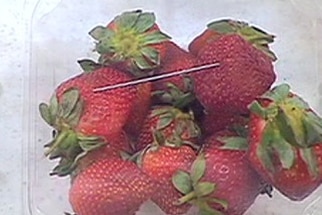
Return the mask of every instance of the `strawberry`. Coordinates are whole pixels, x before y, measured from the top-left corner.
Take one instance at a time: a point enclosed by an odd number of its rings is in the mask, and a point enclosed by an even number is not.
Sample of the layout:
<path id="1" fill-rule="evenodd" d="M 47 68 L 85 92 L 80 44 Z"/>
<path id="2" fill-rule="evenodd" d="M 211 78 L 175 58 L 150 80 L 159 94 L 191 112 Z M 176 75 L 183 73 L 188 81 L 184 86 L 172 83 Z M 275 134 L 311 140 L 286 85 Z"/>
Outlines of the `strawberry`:
<path id="1" fill-rule="evenodd" d="M 155 141 L 154 144 L 143 152 L 140 164 L 143 172 L 149 176 L 157 183 L 160 188 L 152 197 L 152 201 L 158 205 L 166 214 L 171 215 L 185 214 L 189 209 L 191 205 L 185 204 L 179 206 L 175 204 L 176 200 L 182 196 L 180 192 L 176 190 L 172 183 L 172 176 L 178 169 L 182 169 L 186 170 L 190 166 L 196 155 L 195 151 L 191 147 L 187 145 L 175 146 L 169 146 L 169 144 L 163 145 L 155 144 Z M 166 142 L 166 138 L 164 141 Z"/>
<path id="2" fill-rule="evenodd" d="M 169 42 L 165 44 L 166 48 L 166 54 L 164 58 L 161 58 L 160 64 L 160 66 L 155 73 L 159 75 L 183 70 L 195 67 L 197 66 L 197 59 L 192 55 L 188 52 L 184 50 L 174 43 L 173 42 Z M 184 90 L 185 86 L 184 81 L 184 77 L 190 76 L 188 75 L 183 76 L 176 76 L 169 78 L 165 78 L 154 83 L 153 84 L 153 90 L 163 90 L 167 89 L 168 82 L 169 83 L 173 84 L 181 90 Z"/>
<path id="3" fill-rule="evenodd" d="M 106 157 L 95 161 L 92 165 L 89 166 L 76 176 L 72 183 L 69 193 L 69 200 L 73 209 L 77 215 L 114 215 L 118 214 L 127 215 L 134 215 L 141 205 L 150 198 L 153 193 L 158 189 L 155 183 L 147 176 L 132 162 L 123 160 L 119 157 L 113 156 L 106 156 Z"/>
<path id="4" fill-rule="evenodd" d="M 255 47 L 255 46 L 238 33 L 239 31 L 247 33 L 248 37 L 254 36 L 256 39 L 258 35 L 265 34 L 260 30 L 237 23 L 240 30 L 236 32 L 234 27 L 224 34 L 201 48 L 198 54 L 198 58 L 201 64 L 207 64 L 219 62 L 220 66 L 201 73 L 195 73 L 191 75 L 194 79 L 196 96 L 205 108 L 206 112 L 214 112 L 219 114 L 223 113 L 242 114 L 248 114 L 248 110 L 247 105 L 253 101 L 257 96 L 262 94 L 267 91 L 275 80 L 276 76 L 273 67 L 272 60 L 261 48 L 260 44 L 267 44 L 272 41 L 272 37 L 267 36 L 258 40 L 260 48 Z"/>
<path id="5" fill-rule="evenodd" d="M 223 19 L 221 20 L 213 21 L 207 25 L 207 29 L 199 35 L 192 40 L 188 46 L 189 52 L 198 57 L 200 51 L 203 47 L 208 45 L 214 41 L 225 35 L 234 34 L 240 35 L 244 39 L 249 42 L 255 47 L 263 51 L 267 55 L 274 61 L 278 59 L 273 52 L 269 50 L 268 44 L 274 41 L 275 35 L 270 35 L 258 28 L 253 26 L 249 26 L 249 24 L 245 22 L 235 20 L 227 19 Z"/>
<path id="6" fill-rule="evenodd" d="M 254 202 L 256 198 L 267 186 L 258 175 L 251 167 L 248 162 L 245 150 L 233 150 L 224 147 L 225 141 L 221 140 L 222 135 L 231 135 L 230 132 L 224 131 L 219 133 L 215 133 L 206 139 L 203 150 L 193 163 L 189 171 L 181 170 L 177 171 L 173 176 L 173 183 L 177 190 L 181 192 L 184 196 L 177 200 L 178 205 L 189 203 L 198 206 L 201 214 L 217 214 L 242 215 Z M 240 143 L 243 142 L 242 146 L 247 148 L 247 143 L 245 139 L 239 137 L 232 136 L 225 137 Z"/>
<path id="7" fill-rule="evenodd" d="M 290 91 L 290 86 L 286 84 L 282 84 L 275 87 L 258 98 L 250 105 L 251 115 L 249 125 L 249 138 L 250 146 L 248 156 L 252 165 L 265 180 L 266 180 L 289 199 L 299 201 L 304 199 L 309 195 L 321 184 L 322 168 L 322 120 L 309 106 L 302 98 Z"/>
<path id="8" fill-rule="evenodd" d="M 93 92 L 93 89 L 100 87 L 130 80 L 129 76 L 111 67 L 103 67 L 90 72 L 85 72 L 65 81 L 58 86 L 48 105 L 42 102 L 39 107 L 42 118 L 57 131 L 54 138 L 50 143 L 45 146 L 49 148 L 45 155 L 50 155 L 50 159 L 61 158 L 59 165 L 55 168 L 53 173 L 62 176 L 69 174 L 75 167 L 75 163 L 79 158 L 79 156 L 84 156 L 87 152 L 106 144 L 114 144 L 123 131 L 122 129 L 128 118 L 132 107 L 132 101 L 136 94 L 136 87 L 119 88 L 109 91 Z M 120 150 L 129 151 L 129 145 L 123 143 L 114 146 Z"/>
<path id="9" fill-rule="evenodd" d="M 144 76 L 149 75 L 149 72 L 160 65 L 160 60 L 164 55 L 165 49 L 163 44 L 169 41 L 169 36 L 160 31 L 156 23 L 156 19 L 154 13 L 142 12 L 141 10 L 131 11 L 125 12 L 115 17 L 107 26 L 96 26 L 88 33 L 97 41 L 96 44 L 95 50 L 100 56 L 99 63 L 104 64 L 114 64 L 123 70 L 133 73 L 136 76 Z"/>

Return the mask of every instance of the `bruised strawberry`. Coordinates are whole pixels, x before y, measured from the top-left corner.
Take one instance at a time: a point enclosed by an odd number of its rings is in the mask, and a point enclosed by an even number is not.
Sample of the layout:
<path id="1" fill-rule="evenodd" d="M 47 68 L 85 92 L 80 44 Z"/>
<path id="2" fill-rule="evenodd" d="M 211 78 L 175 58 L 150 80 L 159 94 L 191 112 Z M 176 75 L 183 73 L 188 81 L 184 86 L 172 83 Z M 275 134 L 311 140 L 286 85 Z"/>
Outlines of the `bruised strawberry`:
<path id="1" fill-rule="evenodd" d="M 152 196 L 152 194 L 156 192 L 157 188 L 156 184 L 147 176 L 132 162 L 123 160 L 119 157 L 113 156 L 109 156 L 98 160 L 77 175 L 73 181 L 69 193 L 69 200 L 75 213 L 78 215 L 114 215 L 118 214 L 127 215 L 134 215 L 136 211 L 138 211 L 140 206 Z"/>
<path id="2" fill-rule="evenodd" d="M 98 26 L 92 29 L 89 34 L 97 41 L 95 49 L 100 56 L 99 63 L 104 64 L 114 64 L 122 70 L 128 71 L 136 76 L 144 76 L 149 75 L 149 72 L 160 65 L 160 60 L 163 55 L 164 51 L 163 43 L 167 43 L 169 37 L 165 34 L 161 32 L 156 24 L 156 19 L 154 13 L 144 12 L 140 10 L 125 12 L 115 17 L 107 27 L 103 26 Z"/>
<path id="3" fill-rule="evenodd" d="M 233 32 L 224 35 L 206 45 L 199 51 L 198 58 L 202 64 L 210 64 L 215 62 L 219 62 L 220 66 L 201 73 L 196 73 L 192 74 L 195 85 L 195 93 L 200 102 L 204 105 L 206 112 L 225 113 L 225 112 L 237 114 L 248 114 L 247 106 L 258 96 L 264 93 L 269 89 L 276 78 L 271 58 L 261 50 L 255 47 L 241 36 Z M 256 34 L 258 30 L 253 29 L 248 32 Z M 245 31 L 250 28 L 245 27 Z"/>
<path id="4" fill-rule="evenodd" d="M 245 145 L 247 146 L 246 139 L 232 136 L 226 137 L 234 139 L 235 142 L 243 142 L 240 150 L 233 150 L 224 148 L 224 141 L 221 141 L 222 135 L 231 134 L 225 130 L 224 132 L 216 133 L 206 139 L 203 151 L 197 158 L 192 165 L 189 171 L 180 170 L 175 173 L 173 177 L 173 184 L 184 196 L 178 199 L 177 205 L 189 203 L 198 206 L 201 214 L 218 214 L 241 215 L 252 205 L 257 197 L 267 185 L 262 180 L 256 172 L 251 167 L 248 162 L 246 154 Z"/>
<path id="5" fill-rule="evenodd" d="M 289 199 L 299 201 L 304 199 L 309 195 L 321 184 L 322 172 L 322 120 L 309 106 L 303 99 L 290 91 L 290 87 L 286 84 L 282 84 L 265 93 L 250 105 L 251 115 L 249 126 L 250 131 L 249 136 L 250 145 L 248 157 L 251 163 L 258 173 Z"/>
<path id="6" fill-rule="evenodd" d="M 152 201 L 158 205 L 162 211 L 169 215 L 173 215 L 184 214 L 189 210 L 190 206 L 189 204 L 183 204 L 179 206 L 175 204 L 176 200 L 182 196 L 180 192 L 176 190 L 172 183 L 172 176 L 178 169 L 182 169 L 186 170 L 191 164 L 195 158 L 196 154 L 194 150 L 191 146 L 187 145 L 175 146 L 171 146 L 171 144 L 160 145 L 152 143 L 151 147 L 143 152 L 141 162 L 142 171 L 148 175 L 157 183 L 160 188 L 152 197 Z M 162 140 L 166 142 L 166 139 Z"/>
<path id="7" fill-rule="evenodd" d="M 42 118 L 51 126 L 56 130 L 56 134 L 51 142 L 45 146 L 49 148 L 46 154 L 51 159 L 61 158 L 59 165 L 56 166 L 53 173 L 62 176 L 69 174 L 75 167 L 77 160 L 93 149 L 98 148 L 106 144 L 114 144 L 123 131 L 123 127 L 128 119 L 133 103 L 131 102 L 135 97 L 137 88 L 133 87 L 121 88 L 108 91 L 93 92 L 93 89 L 131 80 L 127 75 L 111 67 L 103 67 L 90 72 L 85 72 L 70 79 L 60 84 L 51 99 L 49 105 L 42 103 L 39 107 Z M 128 151 L 130 146 L 121 144 L 114 146 L 120 150 Z"/>

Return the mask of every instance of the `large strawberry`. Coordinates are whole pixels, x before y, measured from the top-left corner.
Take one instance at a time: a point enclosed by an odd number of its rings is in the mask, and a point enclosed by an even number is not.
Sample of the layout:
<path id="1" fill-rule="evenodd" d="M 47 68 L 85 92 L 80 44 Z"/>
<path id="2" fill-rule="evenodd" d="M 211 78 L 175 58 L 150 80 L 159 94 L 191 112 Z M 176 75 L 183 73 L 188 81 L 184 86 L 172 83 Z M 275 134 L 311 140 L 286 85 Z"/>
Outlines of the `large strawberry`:
<path id="1" fill-rule="evenodd" d="M 90 31 L 90 35 L 97 41 L 95 49 L 100 56 L 99 62 L 103 64 L 115 64 L 120 68 L 139 76 L 149 75 L 149 72 L 160 65 L 160 59 L 164 56 L 165 50 L 164 44 L 169 40 L 169 37 L 160 31 L 156 23 L 155 24 L 156 19 L 154 13 L 144 12 L 140 10 L 132 11 L 125 12 L 117 16 L 109 23 L 107 27 L 103 26 L 97 26 Z"/>
<path id="2" fill-rule="evenodd" d="M 233 27 L 229 28 L 217 29 L 223 33 L 220 36 L 203 46 L 198 53 L 198 58 L 202 64 L 207 64 L 219 62 L 220 66 L 201 73 L 196 73 L 192 74 L 195 84 L 195 92 L 197 97 L 204 106 L 206 111 L 218 113 L 227 112 L 234 114 L 248 114 L 247 105 L 253 101 L 255 97 L 267 91 L 275 80 L 276 76 L 273 69 L 272 60 L 268 54 L 262 50 L 260 44 L 267 44 L 272 42 L 272 37 L 268 36 L 255 40 L 254 44 L 259 44 L 260 48 L 253 45 L 250 41 L 253 37 L 256 38 L 258 34 L 265 34 L 260 30 L 238 22 L 228 21 L 227 25 Z M 248 39 L 239 34 L 241 32 L 247 35 Z M 212 24 L 221 26 L 221 23 Z"/>
<path id="3" fill-rule="evenodd" d="M 184 145 L 182 140 L 178 139 L 175 141 L 179 141 L 176 146 L 172 143 L 168 143 L 166 137 L 156 133 L 155 141 L 151 143 L 151 146 L 144 151 L 140 160 L 140 164 L 143 172 L 150 176 L 160 187 L 158 191 L 151 197 L 152 201 L 156 203 L 167 215 L 172 215 L 185 214 L 191 206 L 188 204 L 184 204 L 180 205 L 175 204 L 177 199 L 183 196 L 179 191 L 176 190 L 172 183 L 172 177 L 175 172 L 179 169 L 187 170 L 190 166 L 193 161 L 196 157 L 196 154 L 193 148 L 189 145 Z"/>
<path id="4" fill-rule="evenodd" d="M 106 157 L 94 161 L 94 163 L 87 167 L 74 178 L 69 193 L 69 199 L 73 209 L 77 215 L 116 215 L 120 214 L 125 215 L 134 215 L 136 211 L 138 211 L 140 206 L 152 196 L 152 194 L 156 192 L 157 188 L 156 184 L 147 176 L 132 162 L 123 160 L 120 157 L 114 156 L 104 156 Z M 113 154 L 113 152 L 107 152 L 104 154 Z"/>
<path id="5" fill-rule="evenodd" d="M 251 112 L 251 116 L 249 125 L 250 131 L 249 135 L 250 147 L 248 156 L 254 168 L 272 185 L 291 200 L 302 200 L 310 194 L 321 184 L 322 168 L 322 119 L 311 109 L 307 103 L 297 95 L 291 92 L 289 85 L 283 84 L 274 88 L 263 95 L 251 104 L 250 108 Z"/>
<path id="6" fill-rule="evenodd" d="M 43 103 L 39 106 L 41 115 L 46 122 L 56 130 L 56 134 L 51 142 L 45 146 L 50 148 L 46 153 L 52 159 L 61 158 L 59 165 L 54 170 L 53 174 L 57 174 L 62 176 L 67 174 L 75 168 L 75 163 L 79 157 L 84 155 L 89 151 L 99 147 L 105 144 L 113 144 L 118 137 L 122 134 L 122 129 L 128 118 L 132 107 L 132 101 L 136 94 L 136 87 L 130 87 L 98 92 L 93 92 L 93 89 L 100 87 L 130 80 L 127 75 L 117 70 L 110 67 L 103 67 L 90 72 L 85 72 L 67 80 L 59 85 L 51 99 L 49 105 Z M 120 150 L 129 151 L 130 149 L 128 145 L 123 142 L 114 146 Z"/>
<path id="7" fill-rule="evenodd" d="M 257 196 L 265 190 L 267 185 L 262 180 L 256 172 L 251 167 L 248 162 L 246 154 L 247 143 L 245 139 L 239 137 L 231 136 L 230 132 L 225 131 L 216 133 L 206 139 L 203 151 L 197 158 L 192 165 L 189 171 L 180 170 L 175 173 L 173 177 L 173 184 L 184 196 L 177 200 L 178 205 L 189 203 L 198 206 L 200 210 L 200 214 L 210 215 L 221 215 L 225 214 L 230 215 L 242 215 L 254 202 Z M 240 150 L 232 150 L 224 145 L 227 140 L 235 145 L 240 144 Z M 228 138 L 226 135 L 230 135 Z"/>

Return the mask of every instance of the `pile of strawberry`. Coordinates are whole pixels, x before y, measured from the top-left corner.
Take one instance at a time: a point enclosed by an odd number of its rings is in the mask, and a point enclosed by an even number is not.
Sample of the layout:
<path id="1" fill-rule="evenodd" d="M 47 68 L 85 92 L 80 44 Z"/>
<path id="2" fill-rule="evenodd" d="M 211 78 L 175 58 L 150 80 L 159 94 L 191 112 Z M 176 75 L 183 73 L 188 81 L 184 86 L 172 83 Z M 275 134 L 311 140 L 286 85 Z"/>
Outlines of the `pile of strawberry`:
<path id="1" fill-rule="evenodd" d="M 291 91 L 288 83 L 272 87 L 275 82 L 274 62 L 277 58 L 268 46 L 274 41 L 274 36 L 243 22 L 231 20 L 220 20 L 209 23 L 205 31 L 191 42 L 187 51 L 175 44 L 158 26 L 154 14 L 138 10 L 121 13 L 106 26 L 98 26 L 89 32 L 95 41 L 95 50 L 99 56 L 98 60 L 79 59 L 83 72 L 61 83 L 56 89 L 48 104 L 41 103 L 39 107 L 42 118 L 54 129 L 53 140 L 46 144 L 46 155 L 51 159 L 60 159 L 50 175 L 71 177 L 69 200 L 76 215 L 134 215 L 145 201 L 151 200 L 167 215 L 185 214 L 192 207 L 198 207 L 201 215 L 243 215 L 261 193 L 271 196 L 273 187 L 291 200 L 300 201 L 310 195 L 322 182 L 322 120 L 299 95 Z M 108 89 L 100 88 L 188 69 L 215 63 L 219 66 L 162 79 Z"/>

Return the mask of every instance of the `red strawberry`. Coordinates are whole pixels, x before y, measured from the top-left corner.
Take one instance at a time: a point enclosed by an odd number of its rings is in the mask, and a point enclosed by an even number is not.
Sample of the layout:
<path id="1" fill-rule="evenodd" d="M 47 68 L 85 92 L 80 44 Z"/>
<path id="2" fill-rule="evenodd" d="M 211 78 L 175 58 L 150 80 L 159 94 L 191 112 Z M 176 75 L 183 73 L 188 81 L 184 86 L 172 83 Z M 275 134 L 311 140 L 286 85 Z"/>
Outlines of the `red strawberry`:
<path id="1" fill-rule="evenodd" d="M 114 215 L 118 214 L 127 215 L 134 215 L 141 205 L 150 198 L 152 194 L 156 192 L 157 187 L 151 179 L 143 173 L 140 170 L 135 164 L 129 161 L 125 161 L 118 157 L 114 156 L 110 156 L 103 159 L 97 160 L 91 165 L 77 175 L 72 184 L 69 193 L 69 199 L 73 209 L 77 215 Z"/>
<path id="2" fill-rule="evenodd" d="M 133 105 L 132 101 L 136 94 L 136 87 L 121 88 L 109 91 L 93 92 L 93 89 L 130 80 L 129 76 L 110 67 L 104 67 L 91 72 L 86 72 L 69 79 L 58 86 L 48 105 L 43 103 L 39 106 L 41 114 L 44 120 L 57 131 L 57 134 L 51 142 L 45 146 L 50 148 L 47 152 L 51 159 L 57 158 L 61 158 L 60 164 L 55 168 L 54 173 L 62 176 L 68 174 L 74 167 L 74 160 L 80 155 L 82 156 L 89 151 L 99 147 L 107 143 L 113 144 L 123 131 L 122 129 L 128 118 Z M 128 151 L 130 146 L 122 144 L 114 146 L 121 150 Z"/>
<path id="3" fill-rule="evenodd" d="M 307 103 L 303 101 L 300 97 L 290 91 L 290 87 L 285 83 L 274 88 L 260 97 L 250 105 L 251 115 L 249 126 L 250 130 L 249 136 L 250 146 L 248 157 L 254 168 L 272 185 L 291 200 L 302 200 L 312 193 L 321 183 L 322 173 L 322 119 L 314 113 Z"/>
<path id="4" fill-rule="evenodd" d="M 173 182 L 176 187 L 184 196 L 177 201 L 179 205 L 188 202 L 199 207 L 201 214 L 217 214 L 242 215 L 254 202 L 256 198 L 263 190 L 267 186 L 250 166 L 248 162 L 245 150 L 233 150 L 222 148 L 223 144 L 219 139 L 225 134 L 230 133 L 225 131 L 211 136 L 205 140 L 205 144 L 203 152 L 198 157 L 193 164 L 189 172 L 180 170 L 173 177 Z M 237 138 L 240 142 L 240 138 L 232 136 L 228 138 Z"/>
<path id="5" fill-rule="evenodd" d="M 208 113 L 213 112 L 220 114 L 223 113 L 244 114 L 248 113 L 247 105 L 253 101 L 257 96 L 267 91 L 275 80 L 276 76 L 274 72 L 271 58 L 261 50 L 255 47 L 248 41 L 237 33 L 231 32 L 224 35 L 202 47 L 199 52 L 198 57 L 202 64 L 206 64 L 219 62 L 220 66 L 201 73 L 195 73 L 191 75 L 194 79 L 196 96 L 203 105 Z M 251 33 L 255 38 L 258 32 L 262 34 L 259 30 L 242 25 L 240 31 L 244 31 Z M 259 40 L 260 44 L 272 42 L 263 38 Z"/>
<path id="6" fill-rule="evenodd" d="M 178 169 L 182 169 L 186 170 L 192 163 L 196 156 L 195 152 L 191 147 L 186 145 L 183 145 L 178 147 L 168 146 L 153 146 L 144 152 L 141 163 L 142 171 L 151 177 L 161 188 L 151 197 L 152 201 L 156 203 L 166 214 L 171 215 L 185 214 L 191 206 L 186 204 L 179 206 L 175 204 L 176 200 L 183 196 L 180 192 L 176 190 L 172 183 L 172 176 Z"/>
<path id="7" fill-rule="evenodd" d="M 169 42 L 165 44 L 166 50 L 166 56 L 163 58 L 161 58 L 161 66 L 157 69 L 156 74 L 164 74 L 172 72 L 179 71 L 191 68 L 197 66 L 197 59 L 192 55 L 188 52 L 184 50 L 174 43 L 173 42 Z M 153 90 L 166 90 L 167 88 L 168 83 L 174 84 L 177 87 L 181 90 L 184 90 L 185 86 L 184 81 L 184 77 L 190 76 L 188 75 L 185 76 L 176 76 L 169 78 L 165 78 L 161 80 L 157 81 L 153 84 Z"/>
<path id="8" fill-rule="evenodd" d="M 249 26 L 246 22 L 239 21 L 227 19 L 220 20 L 214 21 L 207 25 L 207 29 L 191 41 L 188 47 L 189 50 L 193 55 L 198 56 L 200 51 L 203 47 L 208 45 L 214 41 L 225 35 L 235 34 L 239 35 L 247 41 L 249 42 L 255 47 L 263 51 L 267 55 L 268 55 L 274 62 L 277 58 L 273 52 L 269 50 L 268 44 L 274 41 L 274 35 L 270 35 L 258 28 L 253 26 Z"/>
<path id="9" fill-rule="evenodd" d="M 115 17 L 107 27 L 99 26 L 90 31 L 90 35 L 97 41 L 95 50 L 100 54 L 100 58 L 99 62 L 103 64 L 115 64 L 122 69 L 132 73 L 136 76 L 148 75 L 150 71 L 160 65 L 160 58 L 163 57 L 164 50 L 163 43 L 167 43 L 169 37 L 160 31 L 155 22 L 156 19 L 154 13 L 142 12 L 140 9 L 135 11 L 125 12 Z"/>

